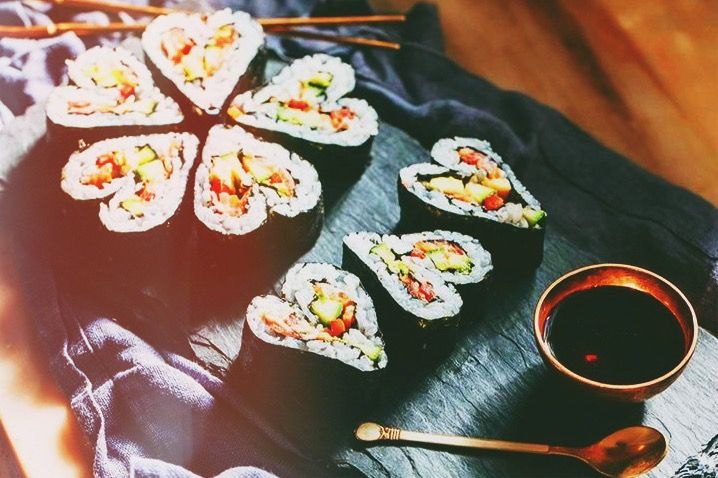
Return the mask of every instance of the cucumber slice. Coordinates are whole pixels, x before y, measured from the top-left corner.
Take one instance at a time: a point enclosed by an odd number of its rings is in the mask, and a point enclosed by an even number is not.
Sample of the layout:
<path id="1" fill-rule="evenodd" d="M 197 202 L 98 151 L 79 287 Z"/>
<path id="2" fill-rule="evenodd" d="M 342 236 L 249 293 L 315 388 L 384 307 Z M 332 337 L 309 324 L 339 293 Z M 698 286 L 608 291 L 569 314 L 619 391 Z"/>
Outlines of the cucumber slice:
<path id="1" fill-rule="evenodd" d="M 546 217 L 546 212 L 542 210 L 538 210 L 525 207 L 523 210 L 523 216 L 527 221 L 530 227 L 532 227 L 538 224 Z"/>
<path id="2" fill-rule="evenodd" d="M 136 172 L 140 179 L 145 183 L 158 181 L 162 180 L 166 178 L 166 173 L 164 166 L 160 160 L 155 160 L 148 163 L 143 164 L 137 167 Z"/>
<path id="3" fill-rule="evenodd" d="M 343 306 L 341 302 L 335 299 L 319 298 L 310 303 L 310 311 L 315 314 L 323 325 L 328 326 L 336 319 L 339 318 L 343 310 Z"/>
<path id="4" fill-rule="evenodd" d="M 135 195 L 128 198 L 120 203 L 121 207 L 129 212 L 132 216 L 137 217 L 142 217 L 144 214 L 144 200 Z"/>
<path id="5" fill-rule="evenodd" d="M 137 161 L 139 165 L 145 164 L 154 160 L 158 159 L 159 157 L 155 151 L 151 146 L 147 145 L 142 145 L 137 151 Z"/>

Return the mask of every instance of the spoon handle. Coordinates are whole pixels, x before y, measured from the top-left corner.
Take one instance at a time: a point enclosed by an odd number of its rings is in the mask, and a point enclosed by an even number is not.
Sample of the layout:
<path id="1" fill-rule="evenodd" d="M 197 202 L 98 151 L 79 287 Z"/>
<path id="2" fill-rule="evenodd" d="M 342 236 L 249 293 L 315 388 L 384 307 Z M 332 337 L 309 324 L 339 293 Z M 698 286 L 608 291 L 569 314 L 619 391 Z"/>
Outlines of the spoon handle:
<path id="1" fill-rule="evenodd" d="M 431 433 L 427 433 L 404 430 L 392 427 L 387 427 L 378 425 L 378 437 L 369 440 L 362 438 L 366 441 L 384 440 L 385 441 L 400 441 L 427 444 L 433 444 L 487 450 L 530 453 L 537 454 L 546 454 L 550 453 L 550 449 L 549 445 L 516 442 L 446 435 Z"/>

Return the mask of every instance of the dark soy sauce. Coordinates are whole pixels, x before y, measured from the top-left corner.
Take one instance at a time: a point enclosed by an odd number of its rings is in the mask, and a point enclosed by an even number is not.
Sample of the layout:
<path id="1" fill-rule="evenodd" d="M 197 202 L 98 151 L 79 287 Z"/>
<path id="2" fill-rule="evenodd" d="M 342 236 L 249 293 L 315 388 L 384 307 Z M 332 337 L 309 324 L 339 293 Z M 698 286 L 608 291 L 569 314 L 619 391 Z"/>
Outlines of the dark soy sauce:
<path id="1" fill-rule="evenodd" d="M 650 381 L 673 369 L 683 358 L 685 351 L 684 336 L 678 320 L 663 304 L 648 294 L 631 288 L 616 286 L 603 286 L 576 292 L 567 297 L 552 310 L 548 320 L 545 338 L 559 362 L 572 371 L 584 377 L 604 383 L 624 385 Z"/>

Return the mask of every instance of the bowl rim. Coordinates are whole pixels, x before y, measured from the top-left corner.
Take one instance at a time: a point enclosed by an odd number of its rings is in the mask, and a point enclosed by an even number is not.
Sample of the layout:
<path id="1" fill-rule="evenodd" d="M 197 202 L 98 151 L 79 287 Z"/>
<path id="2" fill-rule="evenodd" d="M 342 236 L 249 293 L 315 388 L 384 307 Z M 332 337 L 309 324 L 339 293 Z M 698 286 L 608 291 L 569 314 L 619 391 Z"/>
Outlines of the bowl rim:
<path id="1" fill-rule="evenodd" d="M 544 291 L 537 302 L 534 311 L 533 323 L 535 340 L 537 341 L 541 354 L 561 373 L 577 381 L 589 386 L 616 391 L 626 391 L 653 387 L 670 379 L 680 373 L 694 354 L 700 329 L 694 309 L 691 303 L 682 291 L 669 280 L 656 273 L 640 267 L 621 263 L 600 263 L 581 267 L 572 270 L 555 279 Z M 568 278 L 586 271 L 600 268 L 613 268 L 628 269 L 649 275 L 668 286 L 686 305 L 690 313 L 690 318 L 693 329 L 692 340 L 681 361 L 672 369 L 660 376 L 648 381 L 631 384 L 614 384 L 593 380 L 574 372 L 565 366 L 555 357 L 542 332 L 539 327 L 541 307 L 550 293 Z"/>

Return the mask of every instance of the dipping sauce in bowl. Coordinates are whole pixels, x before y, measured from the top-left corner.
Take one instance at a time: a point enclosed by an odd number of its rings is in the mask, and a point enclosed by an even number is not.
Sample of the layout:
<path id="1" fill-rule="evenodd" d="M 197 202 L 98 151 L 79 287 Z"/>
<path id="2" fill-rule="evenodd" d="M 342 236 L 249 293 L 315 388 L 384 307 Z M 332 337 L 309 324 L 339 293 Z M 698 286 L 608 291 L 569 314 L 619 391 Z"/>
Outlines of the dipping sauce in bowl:
<path id="1" fill-rule="evenodd" d="M 684 337 L 678 321 L 667 308 L 651 295 L 632 288 L 617 286 L 605 286 L 578 291 L 568 296 L 551 311 L 545 333 L 547 342 L 557 360 L 575 373 L 596 381 L 612 384 L 633 384 L 652 380 L 672 370 L 681 360 L 685 354 Z"/>
<path id="2" fill-rule="evenodd" d="M 555 280 L 544 292 L 538 302 L 534 314 L 534 334 L 540 354 L 548 367 L 583 390 L 600 397 L 622 401 L 643 401 L 667 388 L 682 372 L 695 350 L 699 329 L 694 310 L 684 294 L 673 284 L 659 275 L 644 269 L 624 264 L 599 264 L 574 270 Z"/>

